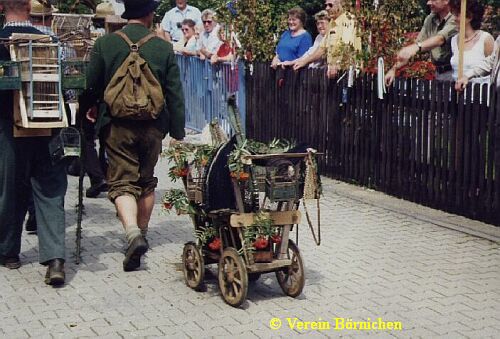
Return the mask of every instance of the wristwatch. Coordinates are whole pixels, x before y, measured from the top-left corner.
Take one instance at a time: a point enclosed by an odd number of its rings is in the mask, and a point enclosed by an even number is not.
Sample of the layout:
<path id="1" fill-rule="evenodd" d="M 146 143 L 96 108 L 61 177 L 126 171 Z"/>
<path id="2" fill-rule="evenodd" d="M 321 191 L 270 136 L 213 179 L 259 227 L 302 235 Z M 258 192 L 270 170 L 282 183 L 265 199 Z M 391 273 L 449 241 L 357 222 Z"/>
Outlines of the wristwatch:
<path id="1" fill-rule="evenodd" d="M 422 43 L 419 41 L 420 42 L 416 42 L 416 44 L 418 48 L 418 50 L 419 54 L 422 50 Z"/>

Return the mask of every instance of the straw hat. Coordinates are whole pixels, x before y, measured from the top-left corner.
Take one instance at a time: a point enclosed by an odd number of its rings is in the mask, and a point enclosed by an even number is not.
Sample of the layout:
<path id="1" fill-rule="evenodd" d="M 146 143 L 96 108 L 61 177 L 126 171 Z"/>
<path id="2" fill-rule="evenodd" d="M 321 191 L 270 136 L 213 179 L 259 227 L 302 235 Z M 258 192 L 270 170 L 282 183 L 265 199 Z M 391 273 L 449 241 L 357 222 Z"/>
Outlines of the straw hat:
<path id="1" fill-rule="evenodd" d="M 36 0 L 31 0 L 31 10 L 30 15 L 33 16 L 51 16 L 53 12 L 53 8 L 50 5 L 48 6 Z"/>
<path id="2" fill-rule="evenodd" d="M 105 19 L 107 15 L 115 15 L 114 8 L 113 10 L 113 5 L 109 2 L 105 1 L 97 5 L 95 14 L 95 18 L 101 19 Z"/>

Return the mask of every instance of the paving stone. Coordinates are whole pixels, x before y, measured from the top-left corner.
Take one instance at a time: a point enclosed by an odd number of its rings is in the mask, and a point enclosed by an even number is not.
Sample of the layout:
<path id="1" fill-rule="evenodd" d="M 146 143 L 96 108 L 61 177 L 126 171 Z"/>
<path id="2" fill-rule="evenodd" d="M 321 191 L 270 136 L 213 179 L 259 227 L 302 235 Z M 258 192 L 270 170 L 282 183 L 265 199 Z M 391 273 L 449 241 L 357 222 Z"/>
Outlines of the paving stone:
<path id="1" fill-rule="evenodd" d="M 37 237 L 23 234 L 21 270 L 10 271 L 0 268 L 0 338 L 45 337 L 97 337 L 110 338 L 147 337 L 219 337 L 223 338 L 286 337 L 342 337 L 409 338 L 418 337 L 479 338 L 494 337 L 500 330 L 500 291 L 497 286 L 500 279 L 500 246 L 496 243 L 438 226 L 433 222 L 418 216 L 419 206 L 411 214 L 394 211 L 389 206 L 399 204 L 400 200 L 374 192 L 366 192 L 383 202 L 379 205 L 362 201 L 355 196 L 331 193 L 347 185 L 324 178 L 325 196 L 321 201 L 323 228 L 321 246 L 316 248 L 305 222 L 299 228 L 299 245 L 306 269 L 306 285 L 301 296 L 294 299 L 284 295 L 273 273 L 267 274 L 250 286 L 247 300 L 239 310 L 228 306 L 221 298 L 217 280 L 217 264 L 212 266 L 206 280 L 206 292 L 196 292 L 186 287 L 182 273 L 175 268 L 180 263 L 183 243 L 193 240 L 193 225 L 187 216 L 167 216 L 161 213 L 161 203 L 156 202 L 150 224 L 149 239 L 151 247 L 140 271 L 127 273 L 122 270 L 125 237 L 112 205 L 103 194 L 98 199 L 84 199 L 86 215 L 83 220 L 82 261 L 79 266 L 73 263 L 76 220 L 74 207 L 77 195 L 77 178 L 70 177 L 67 198 L 67 286 L 55 289 L 43 284 L 45 268 L 37 263 Z M 289 317 L 307 321 L 340 317 L 361 321 L 380 317 L 386 321 L 402 321 L 404 330 L 399 332 L 297 331 L 288 328 L 274 331 L 269 328 L 269 321 L 276 317 L 283 320 Z M 167 188 L 182 188 L 181 182 L 171 183 L 166 176 L 168 166 L 163 158 L 156 169 L 159 178 L 158 199 Z M 441 223 L 447 214 L 435 211 Z"/>

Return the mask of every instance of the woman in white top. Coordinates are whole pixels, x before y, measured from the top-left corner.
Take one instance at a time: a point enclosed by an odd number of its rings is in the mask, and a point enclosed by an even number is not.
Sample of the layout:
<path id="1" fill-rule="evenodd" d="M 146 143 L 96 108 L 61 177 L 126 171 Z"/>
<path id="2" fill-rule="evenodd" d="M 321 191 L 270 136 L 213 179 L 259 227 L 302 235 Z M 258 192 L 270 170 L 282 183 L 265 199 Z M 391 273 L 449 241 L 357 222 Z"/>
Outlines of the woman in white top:
<path id="1" fill-rule="evenodd" d="M 197 45 L 196 28 L 196 24 L 194 20 L 188 19 L 184 19 L 182 22 L 181 27 L 183 38 L 173 44 L 173 48 L 176 53 L 185 55 L 186 56 L 197 56 Z"/>
<path id="2" fill-rule="evenodd" d="M 463 67 L 465 72 L 468 70 L 473 69 L 492 53 L 494 48 L 494 38 L 487 32 L 480 30 L 484 12 L 484 7 L 476 0 L 467 0 L 464 47 L 464 60 Z M 458 58 L 459 60 L 458 39 L 458 34 L 451 39 L 452 56 L 450 61 L 453 71 L 453 79 L 457 81 L 458 75 Z M 450 3 L 451 11 L 455 18 L 458 27 L 460 24 L 460 10 L 461 0 L 452 0 Z M 480 83 L 485 83 L 489 82 L 489 77 L 471 79 L 471 82 Z"/>

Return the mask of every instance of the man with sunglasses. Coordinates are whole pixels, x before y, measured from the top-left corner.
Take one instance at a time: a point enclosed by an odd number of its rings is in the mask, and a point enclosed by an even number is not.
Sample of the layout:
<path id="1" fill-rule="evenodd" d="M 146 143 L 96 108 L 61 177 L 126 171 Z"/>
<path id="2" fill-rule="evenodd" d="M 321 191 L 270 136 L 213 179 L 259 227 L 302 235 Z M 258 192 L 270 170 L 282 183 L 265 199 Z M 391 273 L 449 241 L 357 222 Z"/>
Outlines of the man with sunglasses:
<path id="1" fill-rule="evenodd" d="M 312 53 L 306 57 L 299 60 L 293 66 L 294 70 L 297 70 L 312 62 L 320 60 L 326 55 L 327 63 L 327 76 L 331 78 L 335 77 L 339 71 L 338 48 L 343 44 L 352 45 L 356 51 L 361 49 L 361 40 L 356 33 L 356 22 L 352 14 L 345 12 L 343 8 L 343 0 L 325 0 L 325 8 L 328 13 L 330 19 L 326 33 L 319 47 Z"/>
<path id="2" fill-rule="evenodd" d="M 398 52 L 396 64 L 390 69 L 385 78 L 386 85 L 390 85 L 393 81 L 397 70 L 408 63 L 411 58 L 418 53 L 430 51 L 431 59 L 436 68 L 436 80 L 452 81 L 452 68 L 450 63 L 451 55 L 451 39 L 457 32 L 457 27 L 453 16 L 450 11 L 449 0 L 428 0 L 427 5 L 431 8 L 431 13 L 425 18 L 423 26 L 416 40 L 417 42 L 403 48 Z"/>
<path id="3" fill-rule="evenodd" d="M 161 23 L 161 27 L 165 33 L 165 40 L 172 42 L 176 42 L 182 40 L 183 36 L 182 31 L 182 22 L 186 19 L 190 19 L 195 22 L 197 27 L 201 27 L 201 14 L 199 9 L 193 6 L 188 5 L 186 0 L 176 0 L 176 7 L 173 8 L 166 13 Z"/>
<path id="4" fill-rule="evenodd" d="M 200 59 L 210 59 L 218 50 L 222 43 L 218 36 L 218 30 L 219 28 L 216 21 L 216 15 L 214 11 L 210 9 L 205 9 L 201 15 L 204 31 L 200 36 L 198 40 L 198 44 L 197 49 Z"/>

